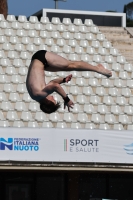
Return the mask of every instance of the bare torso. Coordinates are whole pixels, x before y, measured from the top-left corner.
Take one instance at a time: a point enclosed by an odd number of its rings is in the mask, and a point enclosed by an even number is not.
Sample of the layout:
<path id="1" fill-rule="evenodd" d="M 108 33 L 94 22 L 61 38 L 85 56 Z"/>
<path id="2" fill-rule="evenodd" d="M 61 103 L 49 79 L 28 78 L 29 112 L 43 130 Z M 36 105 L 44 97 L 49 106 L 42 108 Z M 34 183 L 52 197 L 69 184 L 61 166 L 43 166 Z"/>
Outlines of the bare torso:
<path id="1" fill-rule="evenodd" d="M 26 81 L 26 86 L 30 96 L 31 96 L 32 99 L 36 100 L 36 96 L 37 92 L 43 89 L 46 85 L 45 78 L 45 74 L 44 67 L 43 63 L 36 59 L 32 61 L 29 67 L 29 68 Z"/>

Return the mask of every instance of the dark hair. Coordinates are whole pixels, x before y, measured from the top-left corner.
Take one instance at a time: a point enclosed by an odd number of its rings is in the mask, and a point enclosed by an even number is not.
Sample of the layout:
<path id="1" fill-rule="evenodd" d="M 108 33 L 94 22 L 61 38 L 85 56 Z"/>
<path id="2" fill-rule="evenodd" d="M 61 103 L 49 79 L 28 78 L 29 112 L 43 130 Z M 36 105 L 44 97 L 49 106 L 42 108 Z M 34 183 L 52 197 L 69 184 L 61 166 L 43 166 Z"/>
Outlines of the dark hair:
<path id="1" fill-rule="evenodd" d="M 40 104 L 40 109 L 44 112 L 49 114 L 54 112 L 58 110 L 61 106 L 60 107 L 60 102 L 57 102 L 57 104 L 55 104 L 51 101 L 47 99 L 46 99 L 41 103 Z"/>

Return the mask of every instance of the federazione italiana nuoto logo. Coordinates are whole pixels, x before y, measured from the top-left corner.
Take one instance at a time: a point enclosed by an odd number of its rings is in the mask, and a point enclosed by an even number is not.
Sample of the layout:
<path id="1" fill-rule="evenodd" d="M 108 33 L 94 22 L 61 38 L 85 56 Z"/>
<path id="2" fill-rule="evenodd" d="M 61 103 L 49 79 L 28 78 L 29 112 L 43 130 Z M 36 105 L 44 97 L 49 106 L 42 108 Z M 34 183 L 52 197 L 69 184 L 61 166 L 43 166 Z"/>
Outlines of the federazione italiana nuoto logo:
<path id="1" fill-rule="evenodd" d="M 39 149 L 39 140 L 41 139 L 37 138 L 0 138 L 0 150 L 4 150 L 17 151 L 38 151 Z"/>
<path id="2" fill-rule="evenodd" d="M 98 153 L 100 148 L 99 147 L 99 140 L 97 139 L 86 139 L 82 138 L 84 139 L 64 139 L 64 151 L 67 152 L 83 152 L 94 153 Z"/>

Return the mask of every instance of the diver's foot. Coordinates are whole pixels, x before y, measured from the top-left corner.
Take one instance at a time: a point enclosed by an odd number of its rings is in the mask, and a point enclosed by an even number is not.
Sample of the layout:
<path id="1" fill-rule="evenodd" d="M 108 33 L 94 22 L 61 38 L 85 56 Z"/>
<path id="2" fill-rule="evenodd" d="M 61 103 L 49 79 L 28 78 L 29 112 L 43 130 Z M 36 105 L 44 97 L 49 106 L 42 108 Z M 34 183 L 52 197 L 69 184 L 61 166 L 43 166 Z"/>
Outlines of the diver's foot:
<path id="1" fill-rule="evenodd" d="M 97 73 L 99 73 L 107 77 L 108 78 L 112 76 L 112 72 L 109 70 L 105 68 L 104 67 L 103 65 L 99 64 L 97 66 Z"/>

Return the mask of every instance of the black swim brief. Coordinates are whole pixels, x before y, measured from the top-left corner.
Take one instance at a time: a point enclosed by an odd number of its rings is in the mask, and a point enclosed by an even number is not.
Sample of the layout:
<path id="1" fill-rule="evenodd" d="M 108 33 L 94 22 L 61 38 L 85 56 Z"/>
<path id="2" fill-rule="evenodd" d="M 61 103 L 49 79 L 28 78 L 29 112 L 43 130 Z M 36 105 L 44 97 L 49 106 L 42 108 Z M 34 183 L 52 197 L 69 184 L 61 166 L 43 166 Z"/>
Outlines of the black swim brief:
<path id="1" fill-rule="evenodd" d="M 37 59 L 44 64 L 45 68 L 49 66 L 48 65 L 47 61 L 45 57 L 45 55 L 47 51 L 45 50 L 40 50 L 38 51 L 32 56 L 31 61 L 35 59 Z"/>

